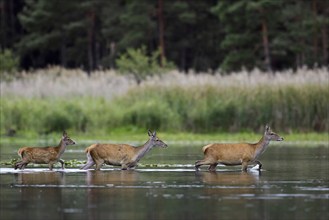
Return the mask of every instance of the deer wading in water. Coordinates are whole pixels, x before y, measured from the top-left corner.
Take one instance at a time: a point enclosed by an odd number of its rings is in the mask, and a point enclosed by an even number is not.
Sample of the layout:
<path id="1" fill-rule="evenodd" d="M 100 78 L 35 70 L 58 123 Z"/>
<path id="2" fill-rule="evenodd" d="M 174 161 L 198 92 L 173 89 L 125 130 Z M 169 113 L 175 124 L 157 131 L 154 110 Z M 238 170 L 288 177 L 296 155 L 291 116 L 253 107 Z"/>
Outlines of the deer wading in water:
<path id="1" fill-rule="evenodd" d="M 22 160 L 16 163 L 15 164 L 15 169 L 19 168 L 23 170 L 29 163 L 42 164 L 49 164 L 49 169 L 52 170 L 55 163 L 60 162 L 61 164 L 62 169 L 64 169 L 64 162 L 61 158 L 62 155 L 66 149 L 67 145 L 75 145 L 76 143 L 74 140 L 70 139 L 70 138 L 65 131 L 64 131 L 60 142 L 58 146 L 54 147 L 48 146 L 50 147 L 25 147 L 21 148 L 18 150 L 18 154 L 21 158 Z"/>
<path id="2" fill-rule="evenodd" d="M 197 171 L 201 165 L 209 165 L 208 171 L 215 171 L 218 164 L 228 165 L 226 166 L 242 165 L 242 170 L 247 172 L 247 166 L 250 164 L 259 164 L 259 171 L 262 166 L 261 162 L 257 160 L 262 153 L 266 150 L 271 140 L 272 141 L 283 141 L 283 138 L 277 134 L 271 131 L 270 127 L 266 124 L 264 134 L 258 143 L 253 144 L 247 143 L 226 144 L 226 143 L 221 144 L 217 143 L 207 145 L 202 148 L 204 155 L 204 159 L 195 162 L 195 167 Z"/>
<path id="3" fill-rule="evenodd" d="M 86 148 L 85 153 L 86 151 L 87 157 L 87 163 L 80 168 L 85 170 L 90 168 L 94 165 L 96 165 L 95 170 L 99 170 L 104 163 L 108 165 L 119 166 L 124 170 L 130 168 L 134 168 L 142 157 L 154 147 L 156 146 L 163 147 L 163 148 L 168 146 L 157 137 L 155 132 L 148 131 L 149 139 L 145 144 L 139 147 L 135 147 L 127 144 L 94 144 Z"/>

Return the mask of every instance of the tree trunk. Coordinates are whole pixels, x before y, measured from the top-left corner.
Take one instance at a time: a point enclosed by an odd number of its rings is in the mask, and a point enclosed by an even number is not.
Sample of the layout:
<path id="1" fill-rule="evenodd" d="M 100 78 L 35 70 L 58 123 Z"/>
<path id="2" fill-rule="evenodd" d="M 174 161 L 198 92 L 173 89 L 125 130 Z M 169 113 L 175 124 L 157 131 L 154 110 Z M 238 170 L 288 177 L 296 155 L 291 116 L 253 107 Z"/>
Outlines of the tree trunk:
<path id="1" fill-rule="evenodd" d="M 112 41 L 110 44 L 109 49 L 110 47 L 110 64 L 109 64 L 111 69 L 114 69 L 115 65 L 115 58 L 116 50 L 116 46 L 115 42 Z"/>
<path id="2" fill-rule="evenodd" d="M 321 30 L 322 36 L 322 41 L 323 57 L 323 65 L 327 65 L 329 61 L 328 52 L 328 30 L 326 25 L 323 25 Z"/>
<path id="3" fill-rule="evenodd" d="M 95 32 L 95 11 L 92 9 L 89 14 L 89 19 L 88 36 L 88 75 L 90 75 L 90 72 L 95 68 L 95 64 L 94 59 L 95 59 L 94 54 L 95 35 L 94 30 Z"/>
<path id="4" fill-rule="evenodd" d="M 265 63 L 266 70 L 269 72 L 272 72 L 271 63 L 270 51 L 269 47 L 268 32 L 267 23 L 265 19 L 262 19 L 262 37 L 264 52 L 265 60 L 264 64 Z"/>
<path id="5" fill-rule="evenodd" d="M 64 33 L 65 33 L 62 29 L 61 40 L 61 46 L 60 50 L 61 56 L 60 58 L 61 66 L 65 68 L 67 64 L 66 53 L 66 37 Z"/>
<path id="6" fill-rule="evenodd" d="M 186 58 L 186 49 L 184 46 L 181 50 L 180 55 L 181 62 L 180 63 L 180 71 L 182 71 L 187 72 L 186 63 L 187 63 Z"/>
<path id="7" fill-rule="evenodd" d="M 163 0 L 158 0 L 158 13 L 159 31 L 159 40 L 160 58 L 160 66 L 162 67 L 164 66 L 165 58 L 165 51 L 164 34 L 164 25 L 163 8 Z"/>
<path id="8" fill-rule="evenodd" d="M 16 15 L 15 17 L 14 6 L 14 1 L 9 1 L 10 15 L 10 22 L 11 34 L 10 39 L 11 37 L 11 43 L 13 42 L 14 38 L 16 35 L 15 19 Z"/>
<path id="9" fill-rule="evenodd" d="M 0 35 L 1 39 L 0 39 L 3 45 L 0 45 L 3 47 L 5 48 L 0 48 L 1 49 L 2 49 L 6 48 L 7 44 L 6 33 L 7 35 L 6 20 L 6 11 L 5 7 L 6 5 L 5 1 L 1 0 L 3 1 L 0 1 L 1 19 L 1 27 L 2 33 Z"/>
<path id="10" fill-rule="evenodd" d="M 317 0 L 313 0 L 312 3 L 312 7 L 314 19 L 314 26 L 313 41 L 313 62 L 318 62 L 318 30 L 317 13 Z"/>

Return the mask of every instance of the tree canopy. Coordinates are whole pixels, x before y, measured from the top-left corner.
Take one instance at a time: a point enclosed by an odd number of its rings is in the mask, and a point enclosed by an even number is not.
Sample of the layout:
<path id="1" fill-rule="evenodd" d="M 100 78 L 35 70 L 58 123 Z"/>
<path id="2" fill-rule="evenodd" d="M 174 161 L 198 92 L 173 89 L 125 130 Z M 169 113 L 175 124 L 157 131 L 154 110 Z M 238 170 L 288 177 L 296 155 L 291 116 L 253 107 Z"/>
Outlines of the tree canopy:
<path id="1" fill-rule="evenodd" d="M 221 69 L 228 72 L 239 70 L 243 68 L 249 69 L 258 68 L 269 71 L 300 67 L 305 65 L 310 67 L 328 65 L 328 52 L 329 0 L 214 0 L 210 1 L 142 0 L 137 1 L 127 0 L 108 1 L 104 0 L 71 0 L 67 1 L 57 0 L 0 0 L 1 34 L 1 51 L 10 50 L 20 59 L 19 66 L 23 69 L 44 67 L 48 65 L 60 65 L 67 68 L 82 68 L 88 71 L 100 68 L 118 68 L 116 60 L 123 56 L 130 49 L 137 50 L 145 46 L 145 53 L 151 57 L 155 53 L 160 52 L 158 58 L 160 67 L 164 60 L 174 64 L 179 70 L 186 71 L 192 69 L 198 72 Z"/>

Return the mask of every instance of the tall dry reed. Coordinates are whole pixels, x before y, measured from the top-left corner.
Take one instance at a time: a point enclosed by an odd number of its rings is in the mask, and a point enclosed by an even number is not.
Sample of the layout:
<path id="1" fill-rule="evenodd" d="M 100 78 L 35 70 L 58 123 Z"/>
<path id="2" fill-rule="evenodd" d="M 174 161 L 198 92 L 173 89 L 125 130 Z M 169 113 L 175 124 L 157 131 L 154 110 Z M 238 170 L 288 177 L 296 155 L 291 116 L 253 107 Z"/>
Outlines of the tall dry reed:
<path id="1" fill-rule="evenodd" d="M 1 130 L 4 131 L 12 128 L 18 130 L 33 130 L 39 133 L 48 132 L 69 128 L 79 131 L 109 131 L 123 127 L 148 128 L 172 131 L 212 132 L 225 131 L 258 130 L 263 127 L 264 123 L 270 123 L 278 129 L 288 131 L 292 130 L 307 131 L 328 131 L 329 91 L 329 73 L 327 69 L 288 71 L 273 74 L 269 74 L 258 71 L 234 73 L 230 75 L 212 74 L 180 73 L 176 71 L 150 78 L 137 85 L 131 76 L 118 75 L 113 71 L 100 71 L 92 73 L 89 78 L 82 70 L 67 70 L 56 67 L 45 70 L 39 70 L 32 73 L 21 73 L 18 79 L 9 82 L 1 81 Z"/>

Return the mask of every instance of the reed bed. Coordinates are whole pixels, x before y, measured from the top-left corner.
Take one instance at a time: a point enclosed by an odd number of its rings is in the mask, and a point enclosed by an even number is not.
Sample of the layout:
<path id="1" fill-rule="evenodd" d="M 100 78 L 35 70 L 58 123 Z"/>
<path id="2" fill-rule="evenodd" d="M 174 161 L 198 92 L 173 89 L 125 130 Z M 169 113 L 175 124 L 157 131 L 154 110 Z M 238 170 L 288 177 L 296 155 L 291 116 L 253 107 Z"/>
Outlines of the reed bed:
<path id="1" fill-rule="evenodd" d="M 88 74 L 80 69 L 69 70 L 58 67 L 50 67 L 52 68 L 38 70 L 31 72 L 22 72 L 18 74 L 18 78 L 12 81 L 0 81 L 1 97 L 45 98 L 63 98 L 86 97 L 100 97 L 108 100 L 120 95 L 123 95 L 130 90 L 139 89 L 145 87 L 156 86 L 169 89 L 173 86 L 180 86 L 186 88 L 207 86 L 236 88 L 235 87 L 251 89 L 258 86 L 279 87 L 290 85 L 294 86 L 315 85 L 319 84 L 324 85 L 328 84 L 328 69 L 325 68 L 312 70 L 306 69 L 300 69 L 295 72 L 291 70 L 270 74 L 262 72 L 256 69 L 251 72 L 244 71 L 230 74 L 231 75 L 223 75 L 220 73 L 209 74 L 209 73 L 198 74 L 191 72 L 187 74 L 176 71 L 172 71 L 166 74 L 158 75 L 149 78 L 138 85 L 132 76 L 128 75 L 120 75 L 113 71 L 98 71 L 92 72 L 89 77 Z"/>
<path id="2" fill-rule="evenodd" d="M 54 67 L 46 70 L 38 70 L 32 73 L 21 73 L 19 77 L 13 81 L 1 81 L 1 128 L 2 132 L 12 129 L 25 131 L 32 130 L 39 133 L 44 133 L 69 129 L 81 132 L 109 132 L 119 129 L 160 129 L 164 131 L 174 132 L 178 131 L 207 133 L 218 132 L 258 131 L 262 129 L 265 123 L 269 123 L 276 129 L 288 132 L 297 131 L 307 132 L 311 131 L 328 132 L 329 92 L 329 73 L 327 68 L 313 70 L 305 69 L 300 69 L 295 72 L 288 71 L 269 74 L 256 70 L 249 72 L 244 71 L 227 75 L 217 74 L 198 74 L 191 72 L 187 74 L 174 71 L 162 75 L 150 77 L 138 85 L 131 76 L 118 75 L 113 71 L 99 71 L 92 73 L 90 77 L 84 72 L 80 70 L 68 70 Z"/>
<path id="3" fill-rule="evenodd" d="M 114 96 L 123 94 L 137 83 L 132 79 L 134 77 L 119 75 L 112 71 L 95 71 L 89 77 L 85 71 L 78 69 L 69 70 L 67 69 L 63 69 L 59 67 L 51 67 L 53 68 L 37 70 L 32 72 L 22 72 L 18 74 L 18 78 L 12 81 L 1 81 L 1 91 L 2 97 L 9 97 L 32 98 L 42 99 L 53 98 L 63 98 L 86 97 L 100 97 L 110 99 Z"/>

